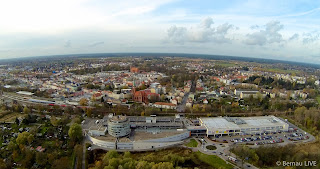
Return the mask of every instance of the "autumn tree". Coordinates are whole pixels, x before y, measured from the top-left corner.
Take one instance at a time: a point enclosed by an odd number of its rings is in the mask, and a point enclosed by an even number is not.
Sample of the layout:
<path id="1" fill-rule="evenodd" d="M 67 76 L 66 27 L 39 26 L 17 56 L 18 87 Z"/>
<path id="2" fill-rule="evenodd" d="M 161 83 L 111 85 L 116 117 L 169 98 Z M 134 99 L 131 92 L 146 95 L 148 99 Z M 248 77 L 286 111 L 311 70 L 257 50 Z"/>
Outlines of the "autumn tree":
<path id="1" fill-rule="evenodd" d="M 34 140 L 34 136 L 28 132 L 25 131 L 25 132 L 20 133 L 17 138 L 16 140 L 17 144 L 25 145 L 27 143 L 32 144 L 30 143 Z"/>
<path id="2" fill-rule="evenodd" d="M 40 165 L 41 166 L 45 166 L 48 160 L 47 154 L 43 152 L 37 152 L 36 155 L 36 163 Z"/>
<path id="3" fill-rule="evenodd" d="M 23 112 L 27 114 L 28 114 L 32 111 L 27 107 L 24 107 Z"/>
<path id="4" fill-rule="evenodd" d="M 69 136 L 72 141 L 79 142 L 81 141 L 83 136 L 82 135 L 82 129 L 81 125 L 77 124 L 78 123 L 73 123 L 70 127 L 68 133 Z"/>
<path id="5" fill-rule="evenodd" d="M 88 100 L 85 98 L 81 98 L 79 102 L 80 105 L 83 106 L 88 106 Z"/>

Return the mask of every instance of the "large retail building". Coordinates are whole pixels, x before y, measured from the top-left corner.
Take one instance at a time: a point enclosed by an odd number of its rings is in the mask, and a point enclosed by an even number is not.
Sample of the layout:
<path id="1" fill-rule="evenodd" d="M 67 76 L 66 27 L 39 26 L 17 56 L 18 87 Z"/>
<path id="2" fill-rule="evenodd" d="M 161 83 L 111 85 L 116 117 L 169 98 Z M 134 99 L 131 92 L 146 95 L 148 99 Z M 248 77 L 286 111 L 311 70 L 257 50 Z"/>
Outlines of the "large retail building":
<path id="1" fill-rule="evenodd" d="M 199 119 L 200 123 L 200 125 L 206 128 L 206 132 L 207 136 L 214 136 L 235 135 L 256 134 L 276 132 L 283 131 L 288 131 L 289 127 L 288 123 L 285 122 L 278 118 L 274 116 L 258 116 L 256 117 L 227 117 L 205 118 L 201 118 Z"/>

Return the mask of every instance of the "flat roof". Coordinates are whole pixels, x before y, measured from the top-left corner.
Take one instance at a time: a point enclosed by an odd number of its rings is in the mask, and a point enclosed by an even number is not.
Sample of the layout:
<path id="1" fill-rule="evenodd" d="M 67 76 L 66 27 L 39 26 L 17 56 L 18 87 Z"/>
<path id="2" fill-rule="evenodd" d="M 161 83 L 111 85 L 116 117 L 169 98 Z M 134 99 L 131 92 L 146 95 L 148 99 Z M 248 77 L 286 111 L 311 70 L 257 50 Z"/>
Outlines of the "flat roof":
<path id="1" fill-rule="evenodd" d="M 211 129 L 237 129 L 246 128 L 265 127 L 270 127 L 288 124 L 284 122 L 280 119 L 274 116 L 257 116 L 255 117 L 233 117 L 229 118 L 229 119 L 225 117 L 209 118 L 200 118 L 201 122 L 205 126 L 210 130 Z M 236 122 L 243 122 L 237 124 Z"/>
<path id="2" fill-rule="evenodd" d="M 24 91 L 15 92 L 18 94 L 29 95 L 30 96 L 34 94 L 35 93 Z"/>

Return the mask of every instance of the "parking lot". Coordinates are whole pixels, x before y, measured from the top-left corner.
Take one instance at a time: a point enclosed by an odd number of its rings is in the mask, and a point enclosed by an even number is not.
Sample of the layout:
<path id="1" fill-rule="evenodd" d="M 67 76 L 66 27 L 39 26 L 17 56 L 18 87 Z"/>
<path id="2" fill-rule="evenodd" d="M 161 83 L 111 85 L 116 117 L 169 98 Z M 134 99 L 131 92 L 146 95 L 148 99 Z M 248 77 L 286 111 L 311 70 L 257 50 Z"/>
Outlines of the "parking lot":
<path id="1" fill-rule="evenodd" d="M 256 145 L 275 144 L 279 143 L 282 145 L 293 143 L 310 141 L 310 140 L 312 136 L 304 131 L 300 129 L 296 128 L 293 128 L 296 126 L 292 126 L 290 131 L 286 132 L 273 132 L 257 134 L 247 135 L 227 136 L 218 136 L 214 137 L 212 136 L 208 138 L 211 140 L 217 142 L 219 142 L 231 144 L 239 144 Z"/>

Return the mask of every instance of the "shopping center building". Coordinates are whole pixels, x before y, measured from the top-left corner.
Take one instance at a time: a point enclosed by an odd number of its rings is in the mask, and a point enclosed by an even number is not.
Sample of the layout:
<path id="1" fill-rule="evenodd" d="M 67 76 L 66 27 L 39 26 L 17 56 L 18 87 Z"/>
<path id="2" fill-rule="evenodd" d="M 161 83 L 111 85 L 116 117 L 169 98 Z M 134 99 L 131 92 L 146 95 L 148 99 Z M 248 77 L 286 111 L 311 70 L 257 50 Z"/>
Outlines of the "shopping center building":
<path id="1" fill-rule="evenodd" d="M 274 116 L 258 116 L 254 117 L 227 117 L 205 118 L 200 118 L 199 121 L 200 121 L 200 125 L 205 127 L 207 136 L 218 136 L 237 135 L 254 134 L 269 133 L 283 131 L 288 131 L 289 127 L 288 123 L 285 122 L 278 118 Z"/>

